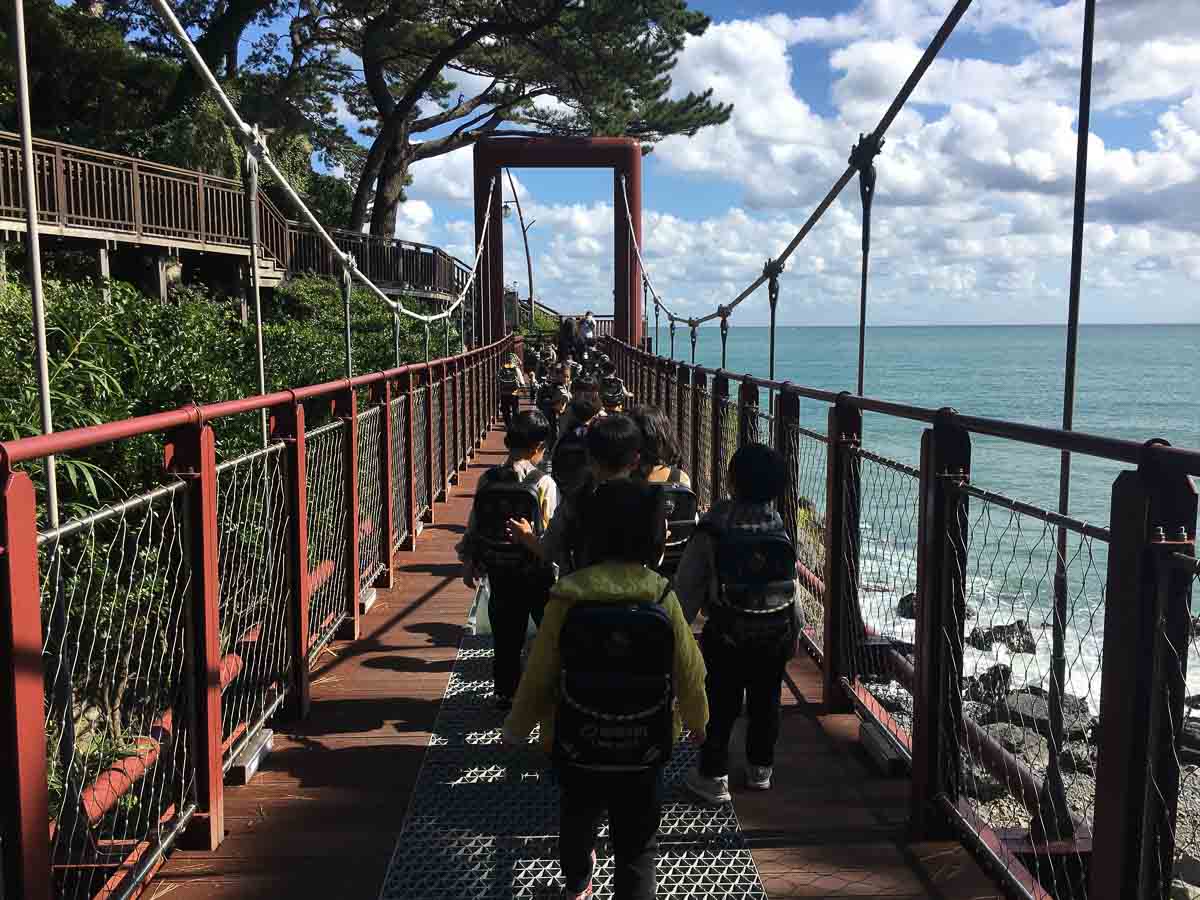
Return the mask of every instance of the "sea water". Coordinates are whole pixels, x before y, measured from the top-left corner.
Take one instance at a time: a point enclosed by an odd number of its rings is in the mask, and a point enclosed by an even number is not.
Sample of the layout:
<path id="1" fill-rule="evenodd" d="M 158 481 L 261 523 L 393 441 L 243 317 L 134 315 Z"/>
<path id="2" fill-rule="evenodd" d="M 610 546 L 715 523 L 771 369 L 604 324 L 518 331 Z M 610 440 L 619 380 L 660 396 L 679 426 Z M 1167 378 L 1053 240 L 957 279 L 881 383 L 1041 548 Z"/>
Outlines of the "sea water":
<path id="1" fill-rule="evenodd" d="M 876 398 L 1043 426 L 1061 427 L 1066 330 L 1059 326 L 871 327 L 866 332 L 865 395 Z M 1200 325 L 1087 325 L 1080 327 L 1074 430 L 1139 441 L 1163 437 L 1176 446 L 1200 447 Z M 1013 667 L 1013 684 L 1047 686 L 1051 640 L 1055 532 L 1032 517 L 1012 514 L 999 506 L 970 501 L 967 600 L 977 613 L 963 630 L 1025 619 L 1036 639 L 1037 653 L 1010 655 L 1001 643 L 988 651 L 967 650 L 966 672 L 979 672 L 1000 661 Z M 863 463 L 862 603 L 868 623 L 882 634 L 911 642 L 914 622 L 895 615 L 900 596 L 915 589 L 916 484 L 884 466 Z M 1107 550 L 1105 543 L 1072 536 L 1068 546 L 1068 626 L 1066 644 L 1070 691 L 1098 708 Z M 1059 454 L 1055 450 L 973 435 L 971 484 L 1050 510 L 1058 509 Z M 835 392 L 856 389 L 858 329 L 831 327 L 781 327 L 777 330 L 775 378 Z M 1070 515 L 1107 528 L 1112 484 L 1123 464 L 1076 455 L 1072 459 Z M 914 467 L 918 464 L 922 423 L 868 413 L 864 418 L 863 447 L 869 451 Z M 768 375 L 769 331 L 764 327 L 730 327 L 725 368 L 736 373 Z M 715 369 L 721 362 L 721 340 L 717 328 L 700 328 L 694 361 Z M 824 433 L 828 406 L 805 400 L 801 405 L 801 425 Z M 687 329 L 676 330 L 675 358 L 691 362 L 692 350 Z M 1192 652 L 1188 693 L 1200 693 L 1200 654 Z M 820 448 L 809 444 L 811 467 L 823 465 Z M 659 330 L 659 353 L 669 354 L 669 332 Z M 813 494 L 823 493 L 818 478 L 801 476 Z"/>

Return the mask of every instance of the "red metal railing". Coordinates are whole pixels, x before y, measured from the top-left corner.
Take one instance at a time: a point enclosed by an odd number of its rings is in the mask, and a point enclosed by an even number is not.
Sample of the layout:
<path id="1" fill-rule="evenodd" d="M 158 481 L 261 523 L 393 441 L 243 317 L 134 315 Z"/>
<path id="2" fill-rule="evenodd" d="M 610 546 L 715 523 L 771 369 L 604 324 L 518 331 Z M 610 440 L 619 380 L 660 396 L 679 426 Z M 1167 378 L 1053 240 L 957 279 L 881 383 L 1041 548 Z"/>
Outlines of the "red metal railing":
<path id="1" fill-rule="evenodd" d="M 243 186 L 237 181 L 138 159 L 45 140 L 34 140 L 39 219 L 46 232 L 71 237 L 150 243 L 187 249 L 218 251 L 247 247 Z M 456 297 L 466 284 L 470 269 L 463 262 L 434 246 L 335 229 L 332 233 L 343 251 L 353 253 L 361 271 L 377 283 Z M 298 274 L 340 275 L 340 264 L 308 227 L 289 220 L 261 191 L 259 196 L 261 241 L 267 256 L 279 269 Z M 13 228 L 24 228 L 25 203 L 19 136 L 0 131 L 0 220 L 13 220 Z"/>
<path id="2" fill-rule="evenodd" d="M 329 639 L 357 637 L 369 587 L 391 585 L 395 551 L 414 548 L 422 525 L 473 456 L 496 413 L 495 372 L 511 338 L 462 355 L 274 394 L 193 407 L 0 445 L 0 658 L 13 663 L 0 671 L 0 742 L 8 762 L 0 779 L 6 897 L 129 897 L 152 875 L 165 851 L 185 828 L 198 844 L 216 848 L 223 836 L 223 774 L 278 710 L 302 717 L 308 710 L 310 662 Z M 38 535 L 34 486 L 19 464 L 36 458 L 149 435 L 162 435 L 165 484 Z M 214 445 L 224 419 L 265 409 L 270 411 L 270 446 L 218 465 Z M 411 409 L 427 408 L 423 435 L 417 435 Z M 418 484 L 428 492 L 428 509 L 416 505 Z M 313 415 L 330 421 L 312 429 L 305 422 Z"/>
<path id="3" fill-rule="evenodd" d="M 817 390 L 665 360 L 610 339 L 607 349 L 637 401 L 658 405 L 675 421 L 685 463 L 704 507 L 727 495 L 726 468 L 735 448 L 751 441 L 770 443 L 787 461 L 788 487 L 779 511 L 796 540 L 807 625 L 801 642 L 823 669 L 824 704 L 829 711 L 855 711 L 874 723 L 912 770 L 911 832 L 921 839 L 960 835 L 1015 896 L 1039 898 L 1143 898 L 1167 896 L 1184 859 L 1200 856 L 1200 809 L 1189 799 L 1200 776 L 1184 706 L 1198 705 L 1188 685 L 1188 649 L 1200 636 L 1188 604 L 1200 573 L 1195 554 L 1197 496 L 1189 475 L 1200 474 L 1200 452 L 1001 421 Z M 1109 528 L 1073 520 L 971 483 L 971 443 L 976 434 L 1133 464 L 1113 485 Z M 917 465 L 898 463 L 863 446 L 864 411 L 925 423 Z M 1057 630 L 1051 621 L 1058 529 L 1063 529 L 1070 621 Z M 1053 654 L 1065 655 L 1066 684 L 1050 686 Z"/>

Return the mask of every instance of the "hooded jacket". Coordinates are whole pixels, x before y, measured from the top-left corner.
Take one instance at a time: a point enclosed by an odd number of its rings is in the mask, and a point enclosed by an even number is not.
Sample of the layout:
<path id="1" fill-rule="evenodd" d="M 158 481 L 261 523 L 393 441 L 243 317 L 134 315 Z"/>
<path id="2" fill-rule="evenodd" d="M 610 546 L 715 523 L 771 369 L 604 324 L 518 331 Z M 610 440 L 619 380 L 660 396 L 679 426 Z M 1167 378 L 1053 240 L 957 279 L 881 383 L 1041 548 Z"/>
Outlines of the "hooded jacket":
<path id="1" fill-rule="evenodd" d="M 673 591 L 667 591 L 668 580 L 639 563 L 609 562 L 587 567 L 562 578 L 553 588 L 511 711 L 504 723 L 505 739 L 524 739 L 540 721 L 543 747 L 549 752 L 552 747 L 562 663 L 560 653 L 560 631 L 569 610 L 579 603 L 627 603 L 657 602 L 660 598 L 673 626 L 675 638 L 675 655 L 673 680 L 676 698 L 675 717 L 675 739 L 679 738 L 684 723 L 692 731 L 700 731 L 707 726 L 708 707 L 705 689 L 706 670 L 702 655 Z"/>

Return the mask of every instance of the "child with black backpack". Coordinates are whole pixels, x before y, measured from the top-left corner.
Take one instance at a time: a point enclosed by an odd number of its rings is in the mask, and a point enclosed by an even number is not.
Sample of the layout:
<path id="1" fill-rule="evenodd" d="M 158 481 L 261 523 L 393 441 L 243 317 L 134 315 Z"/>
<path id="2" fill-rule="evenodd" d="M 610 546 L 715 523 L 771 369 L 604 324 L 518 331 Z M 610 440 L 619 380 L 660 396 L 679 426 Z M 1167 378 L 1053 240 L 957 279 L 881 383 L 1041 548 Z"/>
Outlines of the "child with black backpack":
<path id="1" fill-rule="evenodd" d="M 786 484 L 786 462 L 776 450 L 761 444 L 747 444 L 736 451 L 729 465 L 730 499 L 717 502 L 702 519 L 684 552 L 672 583 L 689 622 L 702 607 L 708 616 L 700 639 L 707 667 L 707 688 L 711 719 L 698 768 L 689 772 L 684 782 L 690 791 L 709 804 L 729 802 L 729 740 L 745 696 L 747 712 L 745 785 L 752 790 L 770 789 L 775 745 L 779 735 L 781 690 L 786 664 L 793 654 L 801 628 L 794 544 L 772 502 L 782 497 Z"/>
<path id="2" fill-rule="evenodd" d="M 704 662 L 669 583 L 650 568 L 663 551 L 666 526 L 662 494 L 646 484 L 625 478 L 604 482 L 583 501 L 583 553 L 586 566 L 559 581 L 554 588 L 513 707 L 504 724 L 503 741 L 521 745 L 539 721 L 544 748 L 552 753 L 560 784 L 560 860 L 568 897 L 578 900 L 592 896 L 591 881 L 596 866 L 595 843 L 602 816 L 607 812 L 614 858 L 614 896 L 619 900 L 649 900 L 655 896 L 657 835 L 661 814 L 661 774 L 685 723 L 695 741 L 702 741 L 708 715 L 704 687 Z"/>
<path id="3" fill-rule="evenodd" d="M 550 431 L 546 418 L 538 411 L 522 411 L 514 415 L 504 439 L 510 453 L 506 462 L 485 472 L 480 480 L 464 536 L 457 549 L 464 566 L 463 581 L 468 587 L 475 588 L 482 573 L 486 572 L 489 584 L 488 613 L 494 638 L 493 682 L 497 707 L 509 709 L 520 678 L 520 659 L 530 617 L 539 624 L 554 574 L 550 566 L 512 540 L 508 521 L 516 517 L 530 523 L 531 530 L 540 535 L 548 526 L 558 507 L 558 492 L 554 480 L 539 469 Z"/>
<path id="4" fill-rule="evenodd" d="M 600 407 L 593 396 L 585 395 L 574 398 L 568 405 L 564 414 L 560 419 L 560 432 L 553 451 L 551 472 L 564 499 L 573 496 L 586 486 L 588 473 L 588 458 L 586 446 L 586 437 L 589 426 L 600 413 Z"/>
<path id="5" fill-rule="evenodd" d="M 502 417 L 506 428 L 510 426 L 513 418 L 519 410 L 520 395 L 526 384 L 524 373 L 520 362 L 514 352 L 500 367 L 497 375 L 498 383 L 497 388 L 499 396 Z"/>
<path id="6" fill-rule="evenodd" d="M 510 524 L 513 539 L 533 553 L 558 567 L 561 576 L 578 568 L 575 551 L 581 539 L 583 515 L 579 501 L 598 485 L 609 481 L 629 478 L 636 472 L 640 455 L 641 433 L 627 416 L 610 416 L 596 420 L 587 430 L 585 440 L 588 468 L 586 483 L 574 496 L 564 497 L 548 527 L 539 537 L 529 521 L 516 517 Z"/>

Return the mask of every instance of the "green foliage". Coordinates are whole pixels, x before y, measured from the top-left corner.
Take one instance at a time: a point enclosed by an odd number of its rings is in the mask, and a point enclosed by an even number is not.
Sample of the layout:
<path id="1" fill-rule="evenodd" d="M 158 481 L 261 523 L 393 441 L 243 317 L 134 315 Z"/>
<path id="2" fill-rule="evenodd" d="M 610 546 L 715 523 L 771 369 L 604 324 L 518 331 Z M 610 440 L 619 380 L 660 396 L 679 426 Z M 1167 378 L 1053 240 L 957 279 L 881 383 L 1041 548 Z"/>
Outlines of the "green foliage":
<path id="1" fill-rule="evenodd" d="M 98 282 L 46 282 L 47 337 L 54 425 L 58 431 L 201 403 L 214 402 L 258 393 L 254 328 L 243 328 L 229 303 L 214 301 L 201 287 L 182 288 L 164 305 L 121 282 L 112 282 L 108 300 Z M 324 278 L 301 278 L 283 284 L 263 310 L 268 390 L 273 390 L 331 381 L 345 376 L 343 307 L 338 286 Z M 135 492 L 161 479 L 161 436 L 147 436 L 59 458 L 60 488 L 65 516 Z M 0 290 L 0 440 L 40 434 L 40 410 L 32 347 L 33 325 L 29 293 L 12 282 Z M 391 368 L 395 363 L 391 311 L 371 295 L 355 290 L 351 302 L 354 369 L 359 373 Z M 228 458 L 258 445 L 258 420 L 251 415 L 217 423 L 219 451 Z M 423 326 L 401 319 L 401 360 L 424 359 Z M 435 325 L 432 337 L 433 355 L 442 355 L 445 330 Z M 457 328 L 451 328 L 451 349 L 459 347 Z M 31 473 L 39 480 L 43 472 L 36 464 Z"/>

